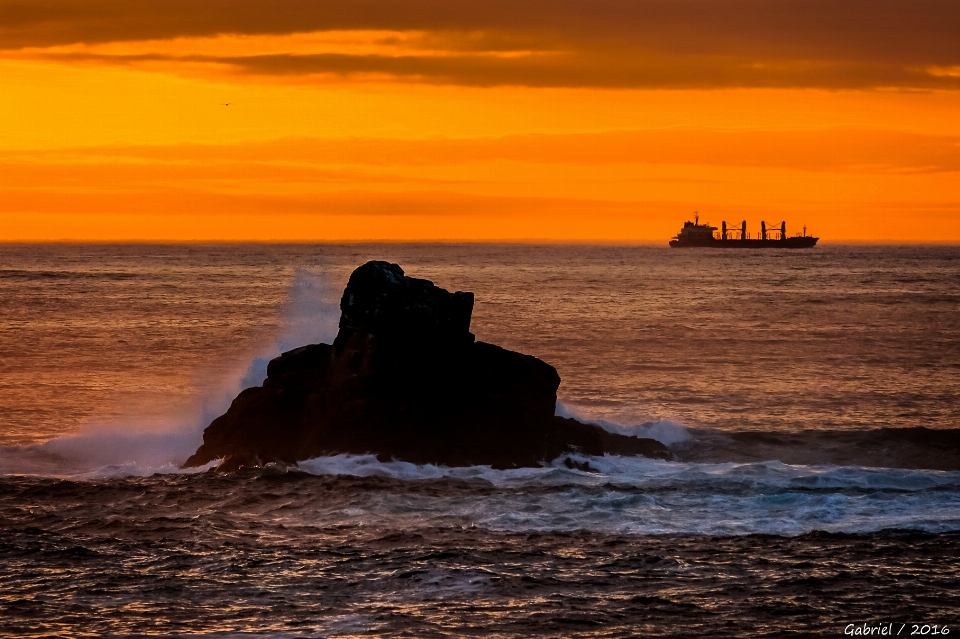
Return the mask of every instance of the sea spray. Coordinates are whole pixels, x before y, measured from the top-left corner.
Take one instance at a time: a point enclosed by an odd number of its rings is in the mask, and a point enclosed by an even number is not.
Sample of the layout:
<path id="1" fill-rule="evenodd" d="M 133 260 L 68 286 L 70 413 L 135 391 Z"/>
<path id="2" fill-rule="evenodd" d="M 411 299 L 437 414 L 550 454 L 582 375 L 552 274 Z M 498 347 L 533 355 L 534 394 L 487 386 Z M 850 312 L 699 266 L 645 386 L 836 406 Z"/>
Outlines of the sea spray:
<path id="1" fill-rule="evenodd" d="M 90 421 L 80 432 L 56 438 L 40 444 L 16 446 L 0 446 L 0 474 L 22 474 L 64 477 L 106 477 L 148 475 L 155 473 L 179 472 L 179 466 L 201 443 L 203 429 L 215 418 L 225 412 L 233 398 L 242 389 L 262 383 L 268 362 L 282 352 L 305 344 L 332 341 L 336 334 L 339 313 L 335 287 L 329 285 L 322 271 L 312 268 L 298 268 L 288 288 L 287 301 L 281 306 L 280 333 L 257 348 L 249 365 L 226 375 L 218 382 L 208 383 L 206 391 L 190 409 L 176 404 L 166 413 L 153 409 L 150 417 L 130 416 L 117 418 L 107 422 Z"/>
<path id="2" fill-rule="evenodd" d="M 338 293 L 340 289 L 331 285 L 320 271 L 298 267 L 288 290 L 288 300 L 282 308 L 282 330 L 278 336 L 255 355 L 239 382 L 239 389 L 260 385 L 266 377 L 268 361 L 284 352 L 307 344 L 324 343 L 331 344 L 336 336 L 340 314 Z"/>

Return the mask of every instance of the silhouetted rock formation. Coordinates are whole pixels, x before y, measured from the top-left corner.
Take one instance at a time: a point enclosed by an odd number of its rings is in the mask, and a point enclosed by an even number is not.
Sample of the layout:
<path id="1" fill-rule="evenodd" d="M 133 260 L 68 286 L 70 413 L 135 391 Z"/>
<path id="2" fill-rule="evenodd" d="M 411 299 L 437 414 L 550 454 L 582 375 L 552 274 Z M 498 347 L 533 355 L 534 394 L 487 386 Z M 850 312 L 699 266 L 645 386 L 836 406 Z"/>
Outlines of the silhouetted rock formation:
<path id="1" fill-rule="evenodd" d="M 473 305 L 473 293 L 450 293 L 425 280 L 406 277 L 398 265 L 374 260 L 353 271 L 342 298 L 339 331 L 333 345 L 317 344 L 294 349 L 271 361 L 264 385 L 242 391 L 225 414 L 213 421 L 204 433 L 204 442 L 184 466 L 199 466 L 221 457 L 220 470 L 231 470 L 271 462 L 295 462 L 326 454 L 373 453 L 379 458 L 454 466 L 487 464 L 500 468 L 532 466 L 574 451 L 597 455 L 609 452 L 671 458 L 665 447 L 654 440 L 620 436 L 574 420 L 554 416 L 559 376 L 553 367 L 536 358 L 475 340 L 469 329 Z"/>

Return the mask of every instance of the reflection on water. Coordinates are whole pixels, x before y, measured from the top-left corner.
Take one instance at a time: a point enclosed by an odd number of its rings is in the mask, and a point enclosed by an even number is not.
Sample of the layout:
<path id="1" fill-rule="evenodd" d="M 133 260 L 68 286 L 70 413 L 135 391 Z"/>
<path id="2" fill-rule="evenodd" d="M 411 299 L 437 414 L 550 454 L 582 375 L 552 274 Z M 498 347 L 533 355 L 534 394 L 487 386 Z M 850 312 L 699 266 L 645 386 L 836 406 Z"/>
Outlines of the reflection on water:
<path id="1" fill-rule="evenodd" d="M 0 634 L 26 636 L 134 635 L 281 636 L 723 636 L 840 635 L 849 623 L 893 621 L 951 624 L 959 608 L 960 540 L 960 249 L 953 247 L 822 247 L 802 252 L 675 251 L 662 247 L 439 245 L 259 246 L 4 246 L 0 258 Z M 557 367 L 562 377 L 560 410 L 597 420 L 610 429 L 659 438 L 670 445 L 680 462 L 591 457 L 589 473 L 557 463 L 539 469 L 437 468 L 343 456 L 310 460 L 299 471 L 271 468 L 228 475 L 178 472 L 177 465 L 197 446 L 202 429 L 244 385 L 258 383 L 267 359 L 302 342 L 329 340 L 336 331 L 338 297 L 352 268 L 371 258 L 398 261 L 411 275 L 477 294 L 473 328 L 478 338 L 538 356 Z"/>
<path id="2" fill-rule="evenodd" d="M 88 423 L 112 422 L 155 429 L 198 425 L 223 408 L 244 380 L 255 381 L 257 364 L 297 341 L 329 339 L 336 330 L 336 305 L 351 269 L 370 258 L 398 261 L 410 275 L 432 279 L 442 287 L 476 292 L 473 328 L 478 338 L 536 355 L 556 366 L 563 380 L 559 394 L 568 407 L 592 417 L 630 424 L 664 417 L 690 426 L 763 431 L 897 427 L 958 428 L 957 405 L 960 388 L 960 247 L 819 247 L 810 251 L 680 251 L 662 247 L 395 245 L 5 246 L 0 254 L 0 360 L 5 365 L 0 383 L 0 444 L 43 441 Z"/>

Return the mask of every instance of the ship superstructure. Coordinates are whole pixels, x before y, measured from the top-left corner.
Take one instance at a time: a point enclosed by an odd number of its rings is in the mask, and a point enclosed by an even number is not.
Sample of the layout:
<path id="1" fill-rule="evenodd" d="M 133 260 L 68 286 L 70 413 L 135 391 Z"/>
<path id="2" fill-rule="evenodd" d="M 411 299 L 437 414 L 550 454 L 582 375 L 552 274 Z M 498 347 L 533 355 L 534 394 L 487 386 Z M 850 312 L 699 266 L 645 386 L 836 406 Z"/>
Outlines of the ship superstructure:
<path id="1" fill-rule="evenodd" d="M 695 213 L 694 222 L 687 221 L 677 236 L 669 242 L 671 247 L 706 247 L 729 248 L 809 248 L 815 246 L 819 238 L 807 235 L 805 226 L 802 233 L 791 237 L 787 237 L 786 222 L 782 221 L 779 227 L 768 228 L 765 221 L 760 222 L 760 231 L 754 239 L 747 229 L 747 222 L 743 220 L 739 227 L 729 226 L 723 221 L 720 228 L 699 223 L 699 215 Z"/>

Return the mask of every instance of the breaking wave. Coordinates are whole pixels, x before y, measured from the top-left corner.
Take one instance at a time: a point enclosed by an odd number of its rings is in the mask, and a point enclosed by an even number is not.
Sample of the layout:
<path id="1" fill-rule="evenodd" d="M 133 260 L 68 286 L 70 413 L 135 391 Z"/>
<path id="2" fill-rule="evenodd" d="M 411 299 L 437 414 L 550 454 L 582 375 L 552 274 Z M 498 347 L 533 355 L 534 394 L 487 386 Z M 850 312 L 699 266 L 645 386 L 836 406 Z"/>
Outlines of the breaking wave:
<path id="1" fill-rule="evenodd" d="M 849 533 L 868 533 L 892 528 L 939 532 L 960 530 L 960 472 L 825 466 L 794 466 L 778 462 L 709 464 L 659 461 L 640 458 L 573 456 L 575 462 L 590 465 L 588 472 L 566 467 L 564 457 L 543 468 L 496 470 L 486 467 L 449 468 L 377 461 L 375 457 L 339 455 L 311 460 L 300 465 L 302 471 L 312 475 L 382 481 L 385 490 L 401 492 L 402 498 L 378 505 L 381 495 L 363 506 L 357 502 L 334 516 L 345 521 L 376 517 L 386 525 L 409 526 L 412 518 L 422 524 L 450 525 L 451 519 L 492 530 L 549 532 L 585 530 L 614 534 L 694 534 L 727 535 L 759 534 L 798 535 L 816 530 Z"/>
<path id="2" fill-rule="evenodd" d="M 893 529 L 939 533 L 960 531 L 960 474 L 949 458 L 957 432 L 920 429 L 889 429 L 862 432 L 726 433 L 661 421 L 629 426 L 597 421 L 605 428 L 625 434 L 659 439 L 671 447 L 678 462 L 613 456 L 566 455 L 538 468 L 495 470 L 487 466 L 454 467 L 378 461 L 374 455 L 337 455 L 239 473 L 218 481 L 236 482 L 236 491 L 247 490 L 251 472 L 263 479 L 278 478 L 301 485 L 297 501 L 270 515 L 280 524 L 345 526 L 374 522 L 386 528 L 469 526 L 510 533 L 590 531 L 606 534 L 802 535 L 814 531 L 861 534 Z M 90 483 L 90 491 L 117 479 L 184 474 L 184 480 L 206 482 L 205 468 L 181 471 L 177 464 L 193 451 L 199 438 L 197 429 L 155 433 L 90 432 L 33 446 L 0 448 L 0 474 L 66 478 Z M 900 461 L 937 450 L 945 470 L 876 464 L 899 451 Z M 572 414 L 568 408 L 558 404 L 558 414 Z"/>

